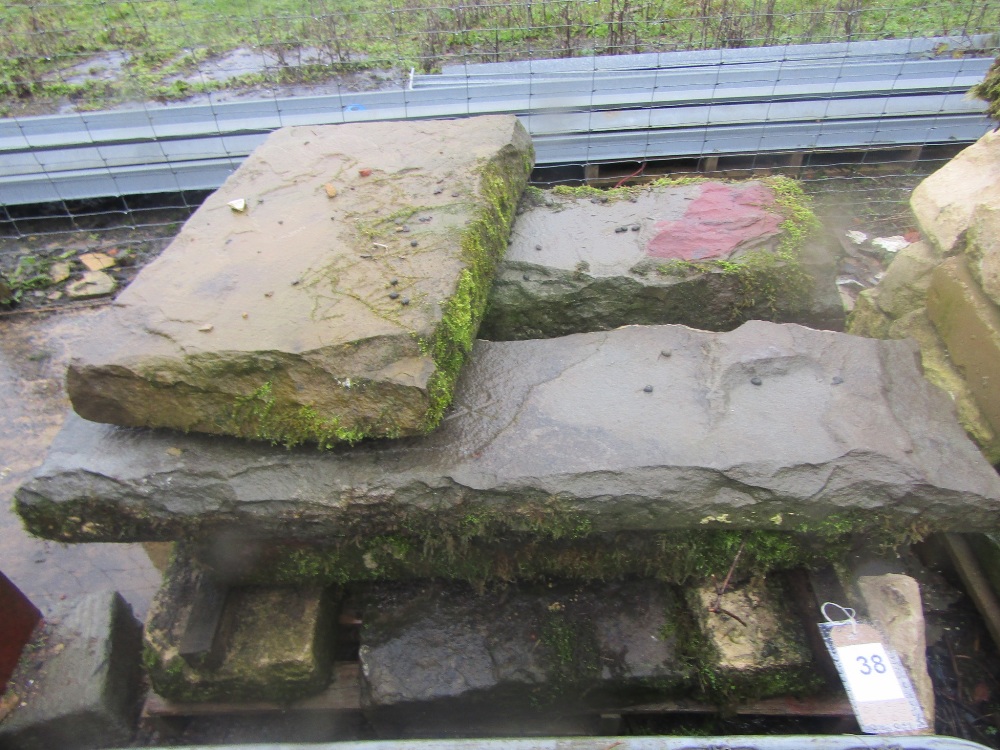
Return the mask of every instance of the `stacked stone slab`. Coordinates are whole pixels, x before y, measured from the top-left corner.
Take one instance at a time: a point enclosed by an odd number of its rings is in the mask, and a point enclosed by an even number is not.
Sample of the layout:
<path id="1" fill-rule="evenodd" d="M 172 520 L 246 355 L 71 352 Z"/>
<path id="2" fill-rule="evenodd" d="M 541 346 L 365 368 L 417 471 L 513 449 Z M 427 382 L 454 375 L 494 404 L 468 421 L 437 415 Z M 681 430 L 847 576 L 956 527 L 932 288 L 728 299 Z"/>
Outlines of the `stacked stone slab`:
<path id="1" fill-rule="evenodd" d="M 514 116 L 499 116 L 450 121 L 295 127 L 278 130 L 193 215 L 174 242 L 118 297 L 70 364 L 67 383 L 74 409 L 87 419 L 126 426 L 160 427 L 261 439 L 284 444 L 354 442 L 365 437 L 398 437 L 432 430 L 450 400 L 455 379 L 475 337 L 497 261 L 502 256 L 513 214 L 533 164 L 531 141 Z"/>
<path id="2" fill-rule="evenodd" d="M 923 380 L 912 345 L 755 320 L 719 334 L 680 325 L 641 325 L 570 335 L 565 317 L 551 329 L 519 322 L 550 339 L 472 342 L 531 158 L 527 137 L 511 117 L 476 122 L 291 129 L 277 133 L 190 222 L 176 242 L 119 300 L 93 338 L 111 347 L 81 351 L 68 377 L 77 416 L 68 418 L 44 465 L 17 495 L 17 509 L 33 533 L 65 542 L 192 540 L 172 566 L 147 622 L 146 663 L 156 689 L 171 699 L 291 697 L 321 688 L 328 670 L 330 609 L 323 587 L 427 577 L 477 584 L 640 576 L 641 596 L 656 597 L 661 585 L 696 585 L 742 561 L 723 608 L 746 613 L 772 589 L 749 577 L 837 555 L 853 532 L 895 541 L 917 528 L 971 529 L 1000 519 L 1000 479 L 966 438 L 946 397 Z M 603 276 L 655 278 L 648 288 L 688 289 L 685 322 L 728 329 L 750 312 L 747 294 L 761 292 L 769 310 L 792 299 L 772 294 L 785 281 L 808 279 L 787 240 L 802 240 L 809 218 L 778 184 L 696 183 L 623 193 L 608 204 L 575 198 L 565 211 L 605 211 L 598 245 L 614 262 L 589 254 L 569 266 L 558 233 L 528 249 L 538 220 L 561 216 L 553 207 L 523 215 L 505 272 L 575 278 L 592 291 Z M 448 695 L 457 700 L 516 694 L 524 683 L 584 685 L 595 664 L 542 662 L 468 634 L 452 639 L 467 645 L 468 664 L 490 662 L 496 669 Z M 622 645 L 611 607 L 582 638 L 624 667 L 587 683 L 585 690 L 688 689 L 687 655 Z M 400 656 L 392 641 L 409 637 L 389 614 L 373 623 L 361 677 L 371 709 L 428 702 L 437 692 L 375 683 Z M 549 594 L 441 598 L 430 618 L 473 621 L 472 612 L 512 607 L 541 628 L 568 603 Z M 721 649 L 729 616 L 705 608 L 706 589 L 684 601 L 708 667 L 730 677 L 756 658 Z M 781 658 L 757 667 L 804 687 L 810 667 L 774 617 L 760 610 L 754 640 L 781 643 Z M 239 585 L 214 620 L 186 604 L 219 583 Z M 687 226 L 724 200 L 746 212 L 739 221 Z M 610 311 L 606 322 L 583 319 L 585 329 L 636 322 L 632 308 Z M 224 655 L 189 643 L 214 632 L 229 645 Z M 288 647 L 267 647 L 276 630 L 300 634 Z M 506 312 L 498 290 L 492 321 L 534 313 Z M 568 309 L 592 293 L 579 288 L 558 304 Z M 667 635 L 673 624 L 650 617 L 640 623 Z M 529 270 L 517 253 L 547 257 Z M 334 450 L 278 447 L 309 441 Z M 579 245 L 592 254 L 593 232 L 585 231 Z M 567 600 L 600 603 L 600 592 Z M 642 208 L 638 232 L 625 220 Z M 778 317 L 807 312 L 791 304 Z"/>
<path id="3" fill-rule="evenodd" d="M 948 392 L 956 402 L 962 424 L 992 463 L 1000 463 L 1000 389 L 996 378 L 1000 361 L 1000 148 L 1000 134 L 990 133 L 922 182 L 911 196 L 911 207 L 925 239 L 900 252 L 877 287 L 862 294 L 850 321 L 850 331 L 861 335 L 898 338 L 909 337 L 918 340 L 927 377 Z"/>
<path id="4" fill-rule="evenodd" d="M 230 528 L 254 538 L 318 541 L 374 530 L 432 536 L 438 531 L 467 524 L 470 537 L 494 524 L 530 530 L 534 518 L 542 531 L 560 515 L 563 533 L 611 533 L 711 527 L 789 531 L 840 523 L 871 529 L 877 520 L 898 528 L 921 524 L 955 530 L 973 529 L 1000 519 L 1000 479 L 962 432 L 947 396 L 923 380 L 912 342 L 867 339 L 792 325 L 752 321 L 731 332 L 710 333 L 679 326 L 638 326 L 549 340 L 478 342 L 447 420 L 431 435 L 405 441 L 377 441 L 331 454 L 165 432 L 138 432 L 69 418 L 42 468 L 17 494 L 17 508 L 33 534 L 65 541 L 138 541 L 203 535 Z"/>
<path id="5" fill-rule="evenodd" d="M 835 283 L 836 263 L 797 183 L 783 177 L 760 181 L 660 180 L 648 185 L 602 191 L 590 188 L 557 188 L 553 191 L 529 190 L 498 273 L 481 336 L 496 340 L 544 338 L 629 325 L 677 323 L 708 330 L 730 330 L 750 318 L 799 323 L 817 328 L 843 330 L 844 314 Z"/>

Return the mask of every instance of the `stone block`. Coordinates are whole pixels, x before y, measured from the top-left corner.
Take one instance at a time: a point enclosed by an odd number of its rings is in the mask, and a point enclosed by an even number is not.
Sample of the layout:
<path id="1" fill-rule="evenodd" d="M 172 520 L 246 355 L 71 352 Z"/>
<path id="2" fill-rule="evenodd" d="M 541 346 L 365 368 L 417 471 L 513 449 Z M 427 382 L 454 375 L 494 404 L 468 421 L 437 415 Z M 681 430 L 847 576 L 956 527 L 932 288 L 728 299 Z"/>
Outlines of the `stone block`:
<path id="1" fill-rule="evenodd" d="M 969 270 L 986 295 L 995 304 L 1000 305 L 1000 205 L 981 204 L 974 210 L 971 223 L 968 231 L 966 252 Z"/>
<path id="2" fill-rule="evenodd" d="M 941 260 L 939 255 L 925 242 L 921 241 L 911 244 L 897 253 L 874 290 L 878 306 L 890 319 L 896 320 L 915 310 L 923 308 L 932 273 Z"/>
<path id="3" fill-rule="evenodd" d="M 896 573 L 887 573 L 882 575 L 860 576 L 857 580 L 857 588 L 869 614 L 885 633 L 889 645 L 898 655 L 902 666 L 906 669 L 929 726 L 934 727 L 935 700 L 933 687 L 927 668 L 925 621 L 919 584 L 913 577 Z"/>
<path id="4" fill-rule="evenodd" d="M 990 463 L 995 465 L 1000 463 L 1000 437 L 989 424 L 975 400 L 965 380 L 952 361 L 944 344 L 929 318 L 926 309 L 920 309 L 902 317 L 891 325 L 888 331 L 888 337 L 898 339 L 911 338 L 919 345 L 924 377 L 949 395 L 955 406 L 959 422 Z"/>
<path id="5" fill-rule="evenodd" d="M 578 707 L 599 697 L 602 708 L 632 700 L 640 689 L 664 691 L 681 687 L 689 669 L 676 655 L 677 619 L 684 611 L 683 603 L 670 587 L 649 580 L 574 586 L 564 584 L 534 587 L 513 587 L 479 593 L 465 586 L 435 584 L 402 588 L 378 586 L 367 596 L 360 649 L 363 703 L 369 708 L 410 706 L 420 711 L 435 708 L 453 711 L 457 705 L 476 706 L 499 714 L 570 701 Z"/>
<path id="6" fill-rule="evenodd" d="M 964 257 L 956 257 L 944 262 L 935 269 L 927 300 L 927 309 L 929 317 L 947 348 L 951 360 L 959 369 L 978 407 L 994 432 L 1000 431 L 1000 309 L 985 295 L 968 271 Z"/>
<path id="7" fill-rule="evenodd" d="M 510 222 L 534 160 L 529 136 L 513 115 L 445 121 L 368 123 L 284 128 L 273 133 L 190 219 L 175 240 L 110 306 L 70 362 L 66 388 L 76 411 L 85 418 L 106 423 L 233 435 L 285 444 L 355 442 L 364 437 L 396 437 L 423 433 L 436 426 L 451 397 L 454 381 L 476 335 L 497 261 L 505 251 Z"/>
<path id="8" fill-rule="evenodd" d="M 756 578 L 729 586 L 720 596 L 713 583 L 689 590 L 693 610 L 707 648 L 704 655 L 705 662 L 702 668 L 711 671 L 715 691 L 724 695 L 761 698 L 779 695 L 803 694 L 815 691 L 822 683 L 803 631 L 802 622 L 787 603 L 792 600 L 780 580 Z"/>
<path id="9" fill-rule="evenodd" d="M 965 235 L 977 206 L 984 204 L 1000 208 L 1000 133 L 992 131 L 981 138 L 919 184 L 911 195 L 910 205 L 921 231 L 939 254 L 950 254 L 964 249 Z"/>
<path id="10" fill-rule="evenodd" d="M 847 330 L 850 334 L 872 338 L 889 338 L 888 332 L 893 320 L 879 307 L 876 289 L 866 289 L 859 294 L 847 320 Z"/>
<path id="11" fill-rule="evenodd" d="M 678 326 L 632 326 L 610 331 L 531 341 L 478 343 L 458 389 L 458 397 L 442 428 L 416 440 L 375 442 L 327 454 L 201 436 L 130 430 L 68 418 L 41 468 L 16 494 L 16 507 L 32 534 L 67 541 L 165 540 L 234 530 L 249 537 L 320 542 L 376 532 L 432 538 L 448 532 L 467 539 L 487 530 L 508 529 L 565 536 L 691 528 L 798 530 L 804 528 L 869 529 L 877 522 L 900 528 L 919 522 L 945 530 L 972 530 L 1000 520 L 1000 478 L 967 438 L 946 395 L 923 379 L 913 342 L 869 339 L 794 325 L 752 321 L 729 333 L 711 333 Z"/>
<path id="12" fill-rule="evenodd" d="M 192 564 L 187 553 L 177 554 L 151 606 L 144 634 L 144 664 L 154 689 L 162 697 L 177 701 L 225 700 L 289 700 L 320 692 L 328 683 L 334 635 L 328 594 L 321 588 L 265 587 L 246 587 L 229 589 L 218 630 L 215 658 L 201 663 L 181 655 L 181 644 L 191 618 L 196 590 L 203 572 Z"/>
<path id="13" fill-rule="evenodd" d="M 752 317 L 842 330 L 845 317 L 836 286 L 834 260 L 813 232 L 815 219 L 791 180 L 732 182 L 698 180 L 600 192 L 586 189 L 527 193 L 522 213 L 517 217 L 506 257 L 501 264 L 480 334 L 484 339 L 505 340 L 554 337 L 574 333 L 612 329 L 623 325 L 678 323 L 705 330 L 729 330 Z"/>
<path id="14" fill-rule="evenodd" d="M 9 689 L 21 699 L 18 706 L 0 725 L 0 746 L 7 750 L 50 750 L 57 747 L 78 750 L 129 744 L 138 710 L 140 639 L 140 627 L 127 604 L 117 592 L 98 592 L 86 596 L 57 612 L 47 619 L 30 652 L 23 657 Z"/>

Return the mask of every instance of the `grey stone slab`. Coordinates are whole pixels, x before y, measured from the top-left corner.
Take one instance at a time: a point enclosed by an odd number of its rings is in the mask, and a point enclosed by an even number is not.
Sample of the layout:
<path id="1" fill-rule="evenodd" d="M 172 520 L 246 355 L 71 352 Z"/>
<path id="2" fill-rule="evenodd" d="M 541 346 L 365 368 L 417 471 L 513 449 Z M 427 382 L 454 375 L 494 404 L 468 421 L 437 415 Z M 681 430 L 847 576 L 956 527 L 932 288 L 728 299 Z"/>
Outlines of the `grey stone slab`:
<path id="1" fill-rule="evenodd" d="M 510 588 L 479 593 L 465 586 L 377 587 L 367 595 L 360 651 L 363 701 L 369 709 L 422 704 L 418 710 L 473 703 L 499 713 L 570 700 L 579 705 L 600 695 L 604 707 L 635 697 L 635 689 L 675 690 L 687 679 L 689 666 L 677 655 L 678 623 L 686 611 L 681 597 L 669 586 L 648 580 L 574 586 L 564 585 Z"/>
<path id="2" fill-rule="evenodd" d="M 299 127 L 279 129 L 199 208 L 169 247 L 109 307 L 71 359 L 66 386 L 75 410 L 89 420 L 129 426 L 150 426 L 253 438 L 287 444 L 352 442 L 367 436 L 386 437 L 420 434 L 436 426 L 477 329 L 495 266 L 504 249 L 512 215 L 534 161 L 530 138 L 513 115 L 447 121 Z"/>
<path id="3" fill-rule="evenodd" d="M 813 233 L 810 211 L 795 218 L 768 183 L 759 181 L 730 182 L 695 180 L 636 188 L 602 197 L 538 191 L 527 194 L 522 211 L 516 218 L 507 253 L 499 268 L 480 335 L 491 340 L 541 338 L 641 324 L 681 324 L 707 330 L 730 330 L 746 320 L 757 318 L 842 331 L 845 314 L 837 291 L 835 255 L 819 233 Z M 804 239 L 792 241 L 787 226 L 794 226 Z M 808 200 L 801 196 L 797 199 L 805 210 Z M 779 258 L 784 250 L 792 262 Z"/>
<path id="4" fill-rule="evenodd" d="M 138 706 L 141 627 L 128 605 L 117 592 L 104 591 L 90 594 L 65 607 L 47 620 L 33 646 L 27 650 L 9 687 L 20 699 L 19 705 L 0 725 L 0 746 L 7 750 L 50 750 L 55 747 L 70 750 L 124 745 L 131 741 Z"/>
<path id="5" fill-rule="evenodd" d="M 68 541 L 169 539 L 230 528 L 261 537 L 323 541 L 340 535 L 406 528 L 411 521 L 430 533 L 451 523 L 473 534 L 483 519 L 526 531 L 546 528 L 558 510 L 564 529 L 596 533 L 687 528 L 825 529 L 834 531 L 934 525 L 938 529 L 971 530 L 996 523 L 1000 515 L 1000 478 L 962 431 L 948 397 L 923 379 L 913 342 L 868 339 L 793 325 L 752 321 L 729 333 L 711 333 L 678 326 L 637 326 L 547 340 L 478 343 L 441 430 L 423 438 L 369 443 L 328 453 L 307 449 L 287 450 L 226 439 L 110 427 L 71 418 L 58 435 L 42 468 L 17 492 L 16 507 L 32 534 Z"/>

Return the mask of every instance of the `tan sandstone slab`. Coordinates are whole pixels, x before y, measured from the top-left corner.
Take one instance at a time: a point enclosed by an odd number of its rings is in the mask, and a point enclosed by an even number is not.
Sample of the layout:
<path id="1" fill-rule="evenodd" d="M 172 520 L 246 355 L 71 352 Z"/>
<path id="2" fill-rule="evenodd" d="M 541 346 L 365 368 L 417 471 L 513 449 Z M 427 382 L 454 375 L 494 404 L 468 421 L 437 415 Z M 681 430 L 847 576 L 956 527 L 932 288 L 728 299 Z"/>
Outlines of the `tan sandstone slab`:
<path id="1" fill-rule="evenodd" d="M 962 257 L 955 257 L 935 268 L 927 299 L 928 314 L 948 350 L 951 360 L 963 373 L 971 394 L 993 430 L 1000 430 L 1000 390 L 997 386 L 1000 375 L 1000 311 L 982 291 L 971 276 Z"/>
<path id="2" fill-rule="evenodd" d="M 965 233 L 971 222 L 972 216 L 978 205 L 985 204 L 1000 206 L 1000 132 L 994 131 L 984 136 L 918 185 L 911 195 L 910 205 L 922 232 L 939 252 L 947 254 L 963 248 Z"/>
<path id="3" fill-rule="evenodd" d="M 417 435 L 434 427 L 451 397 L 451 387 L 475 336 L 496 263 L 505 248 L 510 222 L 534 160 L 529 136 L 513 115 L 449 121 L 294 127 L 277 130 L 190 219 L 172 245 L 123 292 L 70 364 L 67 387 L 76 412 L 90 420 L 128 426 L 150 426 L 263 439 L 288 444 L 311 441 L 326 445 L 369 437 Z"/>

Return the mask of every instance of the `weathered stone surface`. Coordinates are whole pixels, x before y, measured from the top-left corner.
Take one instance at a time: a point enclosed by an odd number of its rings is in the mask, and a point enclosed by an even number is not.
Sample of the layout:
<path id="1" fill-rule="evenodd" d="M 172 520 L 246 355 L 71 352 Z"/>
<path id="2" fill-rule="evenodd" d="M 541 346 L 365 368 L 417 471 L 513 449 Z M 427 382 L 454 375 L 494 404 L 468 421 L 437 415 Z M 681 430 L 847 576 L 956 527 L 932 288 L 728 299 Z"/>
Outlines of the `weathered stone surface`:
<path id="1" fill-rule="evenodd" d="M 274 133 L 191 218 L 173 244 L 137 278 L 105 313 L 88 345 L 80 348 L 70 364 L 67 385 L 75 410 L 87 419 L 130 426 L 152 426 L 263 439 L 281 443 L 354 441 L 364 436 L 389 437 L 418 434 L 435 426 L 450 398 L 455 377 L 475 336 L 497 259 L 502 256 L 513 212 L 533 163 L 530 139 L 514 116 L 499 116 L 449 121 L 359 124 L 284 128 Z M 234 198 L 247 201 L 243 212 L 228 205 Z M 329 182 L 338 189 L 332 199 L 325 187 Z"/>
<path id="2" fill-rule="evenodd" d="M 918 185 L 911 195 L 910 205 L 921 231 L 939 253 L 947 254 L 962 250 L 973 213 L 981 203 L 1000 208 L 1000 133 L 993 131 L 984 136 Z"/>
<path id="3" fill-rule="evenodd" d="M 791 599 L 778 579 L 755 578 L 729 587 L 719 596 L 715 585 L 706 585 L 689 592 L 694 613 L 708 646 L 708 665 L 718 683 L 716 689 L 723 693 L 750 693 L 757 697 L 810 692 L 822 684 L 817 679 L 817 669 L 802 631 L 802 624 L 788 603 Z"/>
<path id="4" fill-rule="evenodd" d="M 843 329 L 844 313 L 836 288 L 834 258 L 816 237 L 797 248 L 799 263 L 775 262 L 777 248 L 795 244 L 784 222 L 796 223 L 796 230 L 808 235 L 811 213 L 797 216 L 777 199 L 774 189 L 760 180 L 737 183 L 697 181 L 686 184 L 655 185 L 615 192 L 602 199 L 587 193 L 528 193 L 530 206 L 517 217 L 507 254 L 499 269 L 480 335 L 495 340 L 539 338 L 615 328 L 623 325 L 677 323 L 708 330 L 729 330 L 752 318 L 792 322 L 838 330 Z"/>
<path id="5" fill-rule="evenodd" d="M 944 344 L 929 318 L 926 309 L 920 309 L 902 317 L 889 327 L 887 337 L 897 339 L 912 338 L 919 345 L 922 367 L 926 378 L 949 395 L 954 403 L 960 423 L 991 464 L 1000 464 L 1000 437 L 986 419 L 974 398 L 965 380 L 953 363 Z"/>
<path id="6" fill-rule="evenodd" d="M 420 439 L 371 443 L 329 454 L 303 449 L 293 451 L 223 439 L 114 428 L 69 418 L 40 470 L 17 494 L 17 509 L 33 534 L 65 540 L 167 539 L 229 527 L 262 537 L 317 540 L 368 529 L 404 528 L 420 519 L 425 529 L 463 522 L 474 536 L 478 517 L 524 530 L 544 528 L 559 508 L 564 531 L 603 532 L 722 527 L 785 530 L 832 523 L 842 529 L 848 516 L 867 528 L 878 518 L 905 525 L 920 521 L 944 529 L 973 529 L 1000 519 L 1000 480 L 961 430 L 948 397 L 923 379 L 912 342 L 867 339 L 792 325 L 752 321 L 729 333 L 710 333 L 677 326 L 628 327 L 609 332 L 521 342 L 479 342 L 460 385 L 459 396 L 441 429 Z"/>
<path id="7" fill-rule="evenodd" d="M 649 580 L 584 586 L 542 586 L 477 593 L 467 587 L 434 585 L 401 589 L 390 587 L 375 588 L 366 604 L 360 651 L 363 701 L 370 709 L 421 703 L 446 702 L 450 711 L 460 702 L 485 706 L 500 712 L 549 705 L 563 698 L 579 705 L 600 696 L 603 707 L 633 697 L 637 689 L 677 690 L 689 670 L 676 656 L 677 619 L 684 606 L 668 586 Z"/>
<path id="8" fill-rule="evenodd" d="M 875 288 L 879 308 L 887 314 L 892 320 L 896 320 L 907 314 L 924 306 L 927 290 L 930 284 L 931 274 L 940 261 L 940 257 L 926 242 L 920 241 L 909 245 L 898 253 L 887 268 L 883 277 Z"/>
<path id="9" fill-rule="evenodd" d="M 83 749 L 123 745 L 130 742 L 138 706 L 140 639 L 140 626 L 133 616 L 129 606 L 118 593 L 105 591 L 87 595 L 47 619 L 29 656 L 22 659 L 10 688 L 19 696 L 21 703 L 0 725 L 0 746 L 7 750 L 49 750 L 53 748 Z"/>
<path id="10" fill-rule="evenodd" d="M 888 640 L 888 645 L 896 652 L 908 674 L 929 726 L 934 727 L 935 698 L 933 686 L 927 669 L 925 621 L 919 583 L 910 576 L 894 573 L 873 576 L 860 576 L 857 581 L 858 590 L 869 614 L 882 628 Z"/>
<path id="11" fill-rule="evenodd" d="M 97 270 L 91 270 L 83 273 L 80 279 L 67 285 L 66 292 L 68 296 L 78 299 L 86 299 L 111 294 L 117 286 L 115 279 L 103 271 Z"/>
<path id="12" fill-rule="evenodd" d="M 1000 205 L 980 204 L 974 211 L 968 231 L 966 252 L 970 271 L 982 289 L 994 304 L 1000 305 Z"/>
<path id="13" fill-rule="evenodd" d="M 252 587 L 230 589 L 219 628 L 218 658 L 215 663 L 191 664 L 180 655 L 179 646 L 192 612 L 193 596 L 202 572 L 192 565 L 187 554 L 177 554 L 150 609 L 144 634 L 144 663 L 155 691 L 163 697 L 177 701 L 262 699 L 287 700 L 315 693 L 324 687 L 329 679 L 333 632 L 328 594 L 320 588 Z"/>
<path id="14" fill-rule="evenodd" d="M 1000 334 L 1000 310 L 982 291 L 968 272 L 963 256 L 947 260 L 935 269 L 927 300 L 928 314 L 948 350 L 951 359 L 960 370 L 969 389 L 985 418 L 994 431 L 1000 431 Z"/>

